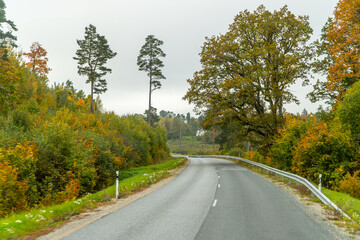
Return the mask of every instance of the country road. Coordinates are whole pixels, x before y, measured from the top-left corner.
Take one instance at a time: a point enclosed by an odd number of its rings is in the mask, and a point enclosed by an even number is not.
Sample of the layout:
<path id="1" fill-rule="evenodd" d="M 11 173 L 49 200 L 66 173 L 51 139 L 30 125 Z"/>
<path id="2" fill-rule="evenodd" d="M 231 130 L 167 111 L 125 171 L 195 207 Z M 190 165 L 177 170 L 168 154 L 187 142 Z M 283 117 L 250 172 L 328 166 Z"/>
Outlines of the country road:
<path id="1" fill-rule="evenodd" d="M 329 240 L 334 239 L 329 231 L 312 219 L 301 209 L 293 198 L 273 184 L 259 176 L 229 161 L 217 159 L 200 159 L 192 158 L 191 162 L 185 171 L 173 181 L 156 191 L 64 238 L 65 239 L 116 239 L 139 240 L 163 239 L 168 240 L 172 239 L 187 240 L 197 239 L 206 240 L 212 239 L 216 240 L 229 239 L 259 240 L 266 239 L 299 239 Z"/>

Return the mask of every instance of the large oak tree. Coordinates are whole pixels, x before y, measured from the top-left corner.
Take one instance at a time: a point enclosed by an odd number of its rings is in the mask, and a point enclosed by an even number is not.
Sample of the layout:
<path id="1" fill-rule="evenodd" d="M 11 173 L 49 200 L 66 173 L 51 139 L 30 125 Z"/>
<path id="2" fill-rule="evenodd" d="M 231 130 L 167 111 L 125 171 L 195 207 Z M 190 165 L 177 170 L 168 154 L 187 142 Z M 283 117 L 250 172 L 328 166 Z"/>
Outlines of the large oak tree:
<path id="1" fill-rule="evenodd" d="M 312 33 L 307 16 L 296 16 L 290 12 L 286 6 L 277 11 L 271 12 L 261 5 L 252 13 L 246 10 L 236 16 L 227 33 L 207 38 L 200 52 L 202 69 L 194 73 L 193 78 L 188 80 L 190 87 L 184 98 L 195 105 L 195 111 L 206 113 L 206 118 L 202 125 L 207 128 L 217 125 L 225 125 L 234 121 L 242 127 L 244 135 L 255 135 L 267 143 L 284 123 L 284 104 L 298 101 L 288 88 L 299 79 L 308 80 L 309 62 L 312 56 L 312 49 L 308 43 Z"/>

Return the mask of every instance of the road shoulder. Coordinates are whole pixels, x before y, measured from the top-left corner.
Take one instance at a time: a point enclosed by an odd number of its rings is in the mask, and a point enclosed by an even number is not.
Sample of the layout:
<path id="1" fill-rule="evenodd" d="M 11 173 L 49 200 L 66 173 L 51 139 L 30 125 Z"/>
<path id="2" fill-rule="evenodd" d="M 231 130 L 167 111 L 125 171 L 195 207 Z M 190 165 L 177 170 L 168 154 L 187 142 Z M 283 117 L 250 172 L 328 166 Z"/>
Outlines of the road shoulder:
<path id="1" fill-rule="evenodd" d="M 79 215 L 70 218 L 68 222 L 64 225 L 55 229 L 47 235 L 42 236 L 37 239 L 42 240 L 55 240 L 63 238 L 96 221 L 103 217 L 112 213 L 122 208 L 143 197 L 155 191 L 169 183 L 182 173 L 181 172 L 187 168 L 189 160 L 183 167 L 169 171 L 170 176 L 137 192 L 122 199 L 114 200 L 107 204 L 105 204 L 93 210 L 85 212 Z"/>
<path id="2" fill-rule="evenodd" d="M 348 229 L 341 226 L 345 226 L 345 221 L 333 210 L 327 207 L 319 201 L 315 201 L 310 197 L 304 194 L 301 194 L 299 190 L 283 182 L 277 180 L 266 175 L 261 174 L 254 172 L 250 170 L 252 172 L 264 178 L 268 181 L 274 184 L 293 198 L 299 206 L 315 221 L 322 227 L 328 231 L 335 238 L 340 240 L 349 239 L 360 240 L 360 235 L 351 234 Z"/>

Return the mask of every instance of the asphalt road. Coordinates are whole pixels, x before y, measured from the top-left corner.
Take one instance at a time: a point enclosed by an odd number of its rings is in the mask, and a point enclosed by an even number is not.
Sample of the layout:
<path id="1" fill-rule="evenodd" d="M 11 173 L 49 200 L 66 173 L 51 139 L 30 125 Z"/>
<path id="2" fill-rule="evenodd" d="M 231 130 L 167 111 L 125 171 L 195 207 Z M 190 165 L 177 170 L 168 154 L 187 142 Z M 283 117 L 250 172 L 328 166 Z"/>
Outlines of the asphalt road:
<path id="1" fill-rule="evenodd" d="M 279 239 L 293 240 L 300 239 L 329 240 L 334 239 L 329 232 L 308 216 L 298 205 L 293 198 L 273 184 L 253 173 L 236 165 L 230 161 L 214 159 L 197 159 L 193 158 L 187 169 L 173 181 L 156 191 L 113 213 L 91 224 L 68 236 L 63 239 L 95 239 L 158 240 L 162 239 L 167 240 L 173 239 L 186 240 L 201 240 L 244 239 L 248 240 Z"/>

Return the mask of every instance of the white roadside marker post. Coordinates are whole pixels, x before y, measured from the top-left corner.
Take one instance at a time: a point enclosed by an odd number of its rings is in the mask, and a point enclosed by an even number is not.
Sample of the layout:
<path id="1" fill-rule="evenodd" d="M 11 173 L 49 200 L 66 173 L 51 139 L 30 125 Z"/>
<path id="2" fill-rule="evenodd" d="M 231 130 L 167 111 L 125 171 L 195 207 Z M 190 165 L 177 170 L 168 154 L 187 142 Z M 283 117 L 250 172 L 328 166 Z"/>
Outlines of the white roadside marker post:
<path id="1" fill-rule="evenodd" d="M 319 174 L 319 183 L 318 188 L 321 193 L 321 182 L 322 174 Z"/>
<path id="2" fill-rule="evenodd" d="M 116 171 L 116 199 L 118 199 L 119 193 L 118 187 L 119 183 L 119 171 Z"/>

